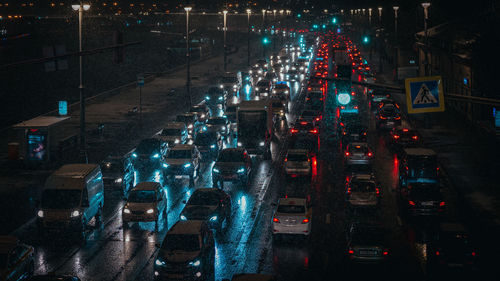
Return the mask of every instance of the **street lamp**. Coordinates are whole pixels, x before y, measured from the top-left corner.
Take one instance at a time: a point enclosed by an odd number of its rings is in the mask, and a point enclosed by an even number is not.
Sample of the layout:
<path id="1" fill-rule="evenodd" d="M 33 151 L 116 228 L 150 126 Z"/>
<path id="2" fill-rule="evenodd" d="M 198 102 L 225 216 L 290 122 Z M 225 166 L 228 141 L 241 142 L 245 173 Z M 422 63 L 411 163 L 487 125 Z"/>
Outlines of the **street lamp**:
<path id="1" fill-rule="evenodd" d="M 250 66 L 250 21 L 251 9 L 248 9 L 246 10 L 247 14 L 247 20 L 248 25 L 247 28 L 247 66 Z"/>
<path id="2" fill-rule="evenodd" d="M 428 38 L 427 22 L 428 20 L 428 8 L 429 8 L 431 4 L 428 2 L 423 2 L 425 3 L 421 3 L 421 4 L 424 9 L 424 24 L 425 44 L 425 53 L 424 51 L 425 57 L 425 62 L 424 60 L 425 66 L 425 74 L 426 76 L 429 75 L 429 67 L 427 50 Z"/>
<path id="3" fill-rule="evenodd" d="M 192 101 L 190 85 L 191 84 L 190 71 L 190 52 L 189 25 L 189 13 L 192 9 L 192 7 L 187 6 L 189 7 L 183 7 L 186 12 L 186 50 L 187 70 L 187 74 L 186 85 L 187 93 L 189 97 L 189 107 L 193 106 L 192 105 Z"/>
<path id="4" fill-rule="evenodd" d="M 80 2 L 79 4 L 75 4 L 71 5 L 71 6 L 74 11 L 78 11 L 79 19 L 79 26 L 78 30 L 79 34 L 79 77 L 80 109 L 80 155 L 86 164 L 88 161 L 87 157 L 86 144 L 86 140 L 85 135 L 86 137 L 85 120 L 85 100 L 83 84 L 83 68 L 82 45 L 82 21 L 83 11 L 87 11 L 90 9 L 90 5 L 88 3 L 84 3 Z"/>
<path id="5" fill-rule="evenodd" d="M 372 8 L 370 8 L 368 9 L 369 17 L 369 25 L 371 26 L 372 12 Z"/>
<path id="6" fill-rule="evenodd" d="M 378 7 L 379 22 L 380 25 L 381 23 L 382 9 L 382 7 Z"/>
<path id="7" fill-rule="evenodd" d="M 277 10 L 273 10 L 273 19 L 275 22 L 276 18 L 276 14 Z"/>
<path id="8" fill-rule="evenodd" d="M 224 19 L 224 72 L 228 71 L 227 70 L 227 50 L 226 39 L 227 21 L 227 15 L 228 11 L 226 10 L 223 11 Z"/>

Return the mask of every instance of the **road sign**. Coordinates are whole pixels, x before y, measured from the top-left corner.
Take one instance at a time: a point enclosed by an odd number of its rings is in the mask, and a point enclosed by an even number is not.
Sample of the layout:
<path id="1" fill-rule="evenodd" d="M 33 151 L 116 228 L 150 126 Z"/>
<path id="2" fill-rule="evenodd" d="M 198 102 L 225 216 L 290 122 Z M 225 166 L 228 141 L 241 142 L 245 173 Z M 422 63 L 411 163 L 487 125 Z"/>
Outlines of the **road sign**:
<path id="1" fill-rule="evenodd" d="M 444 103 L 444 96 L 442 84 L 442 78 L 439 76 L 433 76 L 431 77 L 425 77 L 409 78 L 405 79 L 406 94 L 407 100 L 408 113 L 417 113 L 440 112 L 445 110 Z"/>
<path id="2" fill-rule="evenodd" d="M 143 87 L 144 85 L 144 77 L 142 76 L 138 76 L 137 80 L 137 84 L 139 87 Z"/>
<path id="3" fill-rule="evenodd" d="M 67 101 L 59 101 L 58 104 L 58 109 L 59 115 L 64 116 L 66 116 L 68 114 L 68 110 Z"/>

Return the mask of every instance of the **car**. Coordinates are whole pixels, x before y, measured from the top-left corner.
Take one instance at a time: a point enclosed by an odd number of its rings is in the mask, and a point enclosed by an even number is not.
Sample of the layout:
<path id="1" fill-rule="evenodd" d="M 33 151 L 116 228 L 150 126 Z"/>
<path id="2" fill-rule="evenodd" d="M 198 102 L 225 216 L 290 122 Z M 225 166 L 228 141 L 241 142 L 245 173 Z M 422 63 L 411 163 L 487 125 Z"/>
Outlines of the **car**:
<path id="1" fill-rule="evenodd" d="M 433 183 L 439 183 L 439 167 L 437 161 L 437 155 L 435 151 L 431 149 L 422 147 L 417 147 L 413 148 L 407 148 L 403 150 L 401 158 L 399 162 L 399 187 L 406 187 L 410 183 L 414 182 Z"/>
<path id="2" fill-rule="evenodd" d="M 413 216 L 437 216 L 442 214 L 445 210 L 446 204 L 440 191 L 440 187 L 435 183 L 424 183 L 412 182 L 414 183 L 409 183 L 407 187 L 401 187 L 399 190 L 400 205 L 404 211 L 404 213 Z"/>
<path id="3" fill-rule="evenodd" d="M 28 279 L 28 281 L 80 281 L 81 279 L 79 277 L 71 275 L 63 275 L 59 274 L 49 273 L 50 274 L 40 275 L 35 275 Z"/>
<path id="4" fill-rule="evenodd" d="M 190 186 L 194 186 L 194 181 L 199 175 L 200 164 L 201 160 L 201 156 L 198 150 L 195 145 L 190 145 L 184 144 L 182 145 L 178 145 L 174 147 L 169 150 L 165 159 L 165 163 L 163 165 L 163 175 L 165 179 L 169 179 L 172 176 L 178 177 L 186 175 L 189 176 L 190 182 Z"/>
<path id="5" fill-rule="evenodd" d="M 292 137 L 299 135 L 308 135 L 315 136 L 319 134 L 319 130 L 318 130 L 317 126 L 314 125 L 314 122 L 298 119 L 294 124 L 290 130 L 290 133 Z"/>
<path id="6" fill-rule="evenodd" d="M 430 264 L 431 272 L 432 274 L 436 271 L 443 271 L 447 269 L 460 269 L 463 274 L 467 271 L 477 270 L 478 262 L 478 254 L 471 238 L 470 232 L 467 229 L 462 223 L 458 222 L 445 221 L 440 223 L 437 236 L 428 246 L 427 256 Z"/>
<path id="7" fill-rule="evenodd" d="M 273 88 L 272 93 L 273 96 L 284 96 L 286 101 L 290 101 L 291 100 L 290 95 L 290 89 L 286 83 L 287 82 L 280 82 L 276 83 Z"/>
<path id="8" fill-rule="evenodd" d="M 226 95 L 224 92 L 224 90 L 219 87 L 211 87 L 207 90 L 205 98 L 205 103 L 209 106 L 215 107 L 218 106 L 224 106 L 226 101 Z"/>
<path id="9" fill-rule="evenodd" d="M 214 280 L 215 276 L 215 240 L 212 232 L 209 228 L 206 222 L 198 220 L 189 220 L 187 221 L 179 221 L 172 226 L 168 231 L 163 242 L 159 247 L 159 250 L 154 263 L 154 280 Z"/>
<path id="10" fill-rule="evenodd" d="M 378 183 L 375 180 L 373 175 L 354 174 L 346 184 L 346 189 L 345 193 L 347 202 L 349 207 L 377 207 L 380 203 L 380 192 L 381 190 Z"/>
<path id="11" fill-rule="evenodd" d="M 123 197 L 125 198 L 129 191 L 134 185 L 135 178 L 134 175 L 134 168 L 132 163 L 130 157 L 125 157 L 112 155 L 108 155 L 100 164 L 103 180 L 104 186 L 115 187 L 120 187 L 122 191 Z"/>
<path id="12" fill-rule="evenodd" d="M 220 79 L 219 87 L 228 95 L 233 96 L 237 96 L 237 94 L 239 90 L 238 79 L 237 74 L 231 72 L 227 72 L 223 74 L 223 75 Z"/>
<path id="13" fill-rule="evenodd" d="M 283 120 L 287 119 L 286 118 L 287 106 L 288 103 L 283 98 L 283 100 L 279 97 L 273 95 L 270 99 L 272 101 L 270 102 L 272 113 L 273 111 L 273 115 L 278 117 Z"/>
<path id="14" fill-rule="evenodd" d="M 162 160 L 166 153 L 168 146 L 168 144 L 160 139 L 156 138 L 148 138 L 140 141 L 138 145 L 131 153 L 131 159 L 135 170 L 140 169 L 146 168 L 148 169 L 153 168 L 157 168 L 161 166 Z"/>
<path id="15" fill-rule="evenodd" d="M 372 161 L 373 157 L 373 153 L 372 151 L 366 142 L 354 142 L 349 144 L 348 143 L 346 150 L 344 154 L 345 154 L 346 165 L 348 166 L 353 165 L 357 165 L 370 164 Z"/>
<path id="16" fill-rule="evenodd" d="M 368 130 L 367 127 L 359 123 L 348 123 L 344 125 L 346 126 L 341 127 L 341 140 L 343 145 L 347 145 L 348 143 L 355 142 L 366 142 L 368 141 L 367 134 Z"/>
<path id="17" fill-rule="evenodd" d="M 202 162 L 210 161 L 216 159 L 219 153 L 223 148 L 223 141 L 222 136 L 217 132 L 207 131 L 198 133 L 194 140 L 194 144 L 197 148 L 201 155 Z"/>
<path id="18" fill-rule="evenodd" d="M 280 62 L 282 61 L 279 62 L 274 64 L 273 64 L 272 68 L 273 72 L 277 73 L 278 75 L 282 73 L 284 69 L 284 68 Z"/>
<path id="19" fill-rule="evenodd" d="M 229 136 L 230 132 L 230 124 L 226 116 L 221 116 L 219 117 L 210 117 L 207 121 L 205 125 L 207 129 L 207 131 L 216 132 L 220 134 L 224 137 L 226 138 Z"/>
<path id="20" fill-rule="evenodd" d="M 279 235 L 287 234 L 302 235 L 307 237 L 310 235 L 312 227 L 312 207 L 310 207 L 305 198 L 280 198 L 278 202 L 277 207 L 272 219 L 272 227 L 273 239 L 277 240 Z"/>
<path id="21" fill-rule="evenodd" d="M 321 111 L 313 110 L 303 110 L 300 116 L 301 121 L 302 120 L 312 122 L 317 126 L 321 123 L 322 118 L 322 114 Z"/>
<path id="22" fill-rule="evenodd" d="M 231 197 L 223 191 L 217 188 L 199 188 L 190 197 L 180 215 L 180 221 L 193 220 L 201 220 L 206 221 L 210 228 L 221 231 L 225 222 L 226 230 L 231 220 Z"/>
<path id="23" fill-rule="evenodd" d="M 286 80 L 290 81 L 299 82 L 302 80 L 302 74 L 297 70 L 289 69 L 285 76 Z"/>
<path id="24" fill-rule="evenodd" d="M 417 131 L 406 126 L 399 126 L 392 129 L 390 133 L 390 143 L 393 149 L 399 154 L 401 154 L 402 150 L 406 148 L 412 147 L 416 147 L 420 145 L 420 137 Z"/>
<path id="25" fill-rule="evenodd" d="M 316 102 L 323 104 L 324 98 L 325 97 L 323 91 L 321 90 L 311 90 L 306 92 L 305 102 L 311 101 Z"/>
<path id="26" fill-rule="evenodd" d="M 191 107 L 188 112 L 190 113 L 194 113 L 198 115 L 198 118 L 199 122 L 205 122 L 210 116 L 210 111 L 207 105 L 205 104 L 201 104 L 192 106 Z"/>
<path id="27" fill-rule="evenodd" d="M 312 167 L 313 161 L 311 156 L 307 150 L 303 149 L 289 149 L 285 158 L 284 169 L 286 175 L 293 178 L 296 177 L 301 176 L 312 177 Z"/>
<path id="28" fill-rule="evenodd" d="M 255 95 L 261 98 L 264 97 L 268 97 L 272 89 L 271 81 L 264 79 L 263 79 L 258 82 L 257 83 L 255 87 Z"/>
<path id="29" fill-rule="evenodd" d="M 255 66 L 253 66 L 249 71 L 249 72 L 252 76 L 253 84 L 254 85 L 259 81 L 264 72 L 263 68 L 257 65 Z"/>
<path id="30" fill-rule="evenodd" d="M 389 256 L 389 251 L 387 241 L 387 231 L 381 225 L 377 223 L 357 222 L 353 222 L 349 228 L 347 240 L 347 257 L 351 262 L 362 263 L 381 263 L 387 260 Z"/>
<path id="31" fill-rule="evenodd" d="M 318 156 L 320 147 L 320 143 L 319 132 L 317 128 L 309 122 L 301 121 L 298 126 L 297 122 L 292 129 L 290 129 L 291 134 L 289 140 L 289 145 L 288 149 L 304 149 L 308 151 L 311 156 Z"/>
<path id="32" fill-rule="evenodd" d="M 256 61 L 256 65 L 261 67 L 263 69 L 267 71 L 268 66 L 269 66 L 268 62 L 264 59 L 260 59 Z"/>
<path id="33" fill-rule="evenodd" d="M 224 181 L 239 182 L 245 187 L 247 186 L 249 181 L 252 170 L 252 161 L 247 151 L 243 148 L 226 148 L 220 152 L 215 164 L 212 169 L 213 186 L 223 188 Z"/>
<path id="34" fill-rule="evenodd" d="M 20 242 L 18 238 L 13 236 L 0 236 L 0 280 L 11 281 L 23 280 L 32 276 L 33 276 L 35 268 L 34 257 L 34 248 L 26 244 Z"/>
<path id="35" fill-rule="evenodd" d="M 390 104 L 388 104 L 379 109 L 378 115 L 377 116 L 377 120 L 376 124 L 378 129 L 391 129 L 395 127 L 396 126 L 401 125 L 401 116 L 399 111 L 394 105 Z"/>
<path id="36" fill-rule="evenodd" d="M 263 79 L 271 81 L 273 83 L 277 82 L 279 80 L 278 75 L 274 72 L 266 72 L 266 73 Z"/>
<path id="37" fill-rule="evenodd" d="M 184 122 L 168 122 L 161 131 L 156 134 L 156 137 L 167 143 L 169 148 L 179 144 L 185 144 L 188 140 L 188 129 Z"/>
<path id="38" fill-rule="evenodd" d="M 124 228 L 128 228 L 130 222 L 155 222 L 155 231 L 158 231 L 160 219 L 163 219 L 166 224 L 167 218 L 167 196 L 162 186 L 157 182 L 140 182 L 130 192 L 122 211 L 122 222 Z"/>
<path id="39" fill-rule="evenodd" d="M 184 123 L 187 129 L 188 133 L 189 136 L 194 137 L 194 132 L 198 131 L 199 127 L 201 123 L 198 120 L 198 115 L 194 113 L 189 113 L 188 112 L 181 114 L 177 115 L 175 121 Z"/>

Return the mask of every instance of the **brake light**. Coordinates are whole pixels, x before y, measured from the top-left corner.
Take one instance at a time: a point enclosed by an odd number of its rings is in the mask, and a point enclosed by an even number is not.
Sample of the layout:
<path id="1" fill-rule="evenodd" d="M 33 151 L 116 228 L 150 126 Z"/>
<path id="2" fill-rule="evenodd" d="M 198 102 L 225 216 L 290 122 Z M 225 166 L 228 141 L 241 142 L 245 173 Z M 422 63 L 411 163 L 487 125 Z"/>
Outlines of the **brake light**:
<path id="1" fill-rule="evenodd" d="M 439 206 L 442 207 L 446 206 L 445 205 L 445 202 L 443 201 L 441 202 L 440 202 Z"/>
<path id="2" fill-rule="evenodd" d="M 400 120 L 402 118 L 399 116 L 394 118 L 396 120 Z"/>
<path id="3" fill-rule="evenodd" d="M 306 218 L 302 220 L 303 225 L 304 224 L 309 223 L 309 219 Z"/>
<path id="4" fill-rule="evenodd" d="M 274 217 L 273 220 L 273 222 L 278 223 L 280 223 L 280 220 L 278 218 Z"/>
<path id="5" fill-rule="evenodd" d="M 378 117 L 383 120 L 387 119 L 387 117 L 381 116 Z"/>
<path id="6" fill-rule="evenodd" d="M 471 252 L 471 254 L 474 258 L 476 255 L 476 253 L 475 252 Z"/>
<path id="7" fill-rule="evenodd" d="M 376 188 L 376 192 L 377 196 L 380 195 L 380 189 L 378 188 Z"/>
<path id="8" fill-rule="evenodd" d="M 321 118 L 320 117 L 316 117 L 316 121 L 320 121 Z"/>
<path id="9" fill-rule="evenodd" d="M 401 137 L 398 135 L 394 135 L 393 138 L 395 139 L 399 139 Z"/>
<path id="10" fill-rule="evenodd" d="M 418 136 L 417 137 L 416 135 L 411 137 L 415 140 L 419 139 L 418 138 Z"/>
<path id="11" fill-rule="evenodd" d="M 387 250 L 383 252 L 383 255 L 386 256 L 388 255 L 388 251 Z"/>
<path id="12" fill-rule="evenodd" d="M 318 133 L 317 129 L 314 129 L 309 131 L 310 133 L 314 133 L 314 134 Z"/>
<path id="13" fill-rule="evenodd" d="M 354 109 L 358 109 L 358 106 L 354 106 Z"/>
<path id="14" fill-rule="evenodd" d="M 290 131 L 293 135 L 293 133 L 297 133 L 298 131 L 298 129 L 291 129 Z"/>
<path id="15" fill-rule="evenodd" d="M 345 109 L 345 106 L 341 106 L 341 109 Z"/>
<path id="16" fill-rule="evenodd" d="M 415 206 L 416 205 L 415 202 L 410 200 L 408 203 L 410 204 L 408 205 Z"/>
<path id="17" fill-rule="evenodd" d="M 436 256 L 439 256 L 440 254 L 439 250 L 438 252 L 437 250 L 435 253 Z"/>
<path id="18" fill-rule="evenodd" d="M 351 154 L 349 152 L 345 152 L 345 155 L 348 156 Z"/>
<path id="19" fill-rule="evenodd" d="M 405 128 L 404 127 L 403 132 L 408 132 L 409 130 Z"/>
<path id="20" fill-rule="evenodd" d="M 367 153 L 368 157 L 372 157 L 373 155 L 373 153 L 371 152 L 369 152 Z"/>
<path id="21" fill-rule="evenodd" d="M 308 123 L 304 121 L 303 121 L 299 123 L 302 125 L 306 125 Z"/>
<path id="22" fill-rule="evenodd" d="M 287 158 L 286 157 L 284 161 L 287 162 Z"/>
<path id="23" fill-rule="evenodd" d="M 351 248 L 350 250 L 349 248 L 348 253 L 352 255 L 353 253 L 354 255 L 354 252 Z"/>

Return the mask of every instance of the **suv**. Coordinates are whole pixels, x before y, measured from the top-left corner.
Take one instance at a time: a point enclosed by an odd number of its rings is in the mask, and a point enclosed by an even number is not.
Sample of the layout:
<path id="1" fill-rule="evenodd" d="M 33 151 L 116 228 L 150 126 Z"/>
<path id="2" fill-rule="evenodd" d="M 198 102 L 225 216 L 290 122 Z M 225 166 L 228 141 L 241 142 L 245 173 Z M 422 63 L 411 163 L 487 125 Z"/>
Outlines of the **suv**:
<path id="1" fill-rule="evenodd" d="M 404 149 L 399 168 L 399 187 L 406 187 L 410 183 L 414 182 L 435 183 L 439 183 L 439 169 L 437 161 L 437 156 L 434 150 L 425 148 L 408 148 Z"/>
<path id="2" fill-rule="evenodd" d="M 21 243 L 15 236 L 0 236 L 0 255 L 1 259 L 0 266 L 0 279 L 6 281 L 23 280 L 32 276 L 35 270 L 34 257 L 34 247 Z"/>
<path id="3" fill-rule="evenodd" d="M 202 188 L 195 190 L 187 202 L 184 201 L 186 205 L 182 211 L 180 217 L 180 221 L 193 220 L 204 220 L 210 227 L 219 231 L 222 229 L 224 223 L 226 223 L 226 229 L 228 228 L 231 217 L 231 197 L 221 190 L 216 188 Z"/>
<path id="4" fill-rule="evenodd" d="M 220 181 L 220 187 L 222 190 L 224 181 L 233 181 L 231 182 L 239 181 L 243 186 L 247 186 L 252 169 L 252 162 L 250 156 L 244 148 L 226 148 L 220 152 L 216 162 L 213 167 L 212 172 L 213 186 L 217 187 Z"/>
<path id="5" fill-rule="evenodd" d="M 165 125 L 165 126 L 157 135 L 158 138 L 167 143 L 169 147 L 180 144 L 184 144 L 187 142 L 188 136 L 188 131 L 184 122 L 170 122 Z"/>
<path id="6" fill-rule="evenodd" d="M 184 123 L 187 128 L 188 132 L 189 135 L 193 136 L 193 132 L 197 132 L 197 127 L 201 124 L 198 122 L 198 118 L 197 114 L 191 113 L 184 113 L 176 116 L 176 122 L 180 122 Z"/>
<path id="7" fill-rule="evenodd" d="M 132 164 L 136 170 L 142 168 L 155 168 L 159 167 L 165 154 L 167 150 L 168 144 L 162 140 L 157 138 L 150 138 L 146 139 L 143 139 L 138 145 L 131 153 Z"/>
<path id="8" fill-rule="evenodd" d="M 165 163 L 163 165 L 163 174 L 165 179 L 168 179 L 168 177 L 173 175 L 177 176 L 188 175 L 190 180 L 190 186 L 194 186 L 194 180 L 198 177 L 199 173 L 201 157 L 199 152 L 195 145 L 187 145 L 185 144 L 176 146 L 169 150 L 165 159 Z"/>
<path id="9" fill-rule="evenodd" d="M 206 96 L 205 97 L 205 101 L 208 106 L 215 106 L 215 107 L 220 105 L 222 108 L 225 104 L 226 100 L 226 96 L 223 90 L 223 89 L 216 87 L 210 87 L 207 92 Z"/>
<path id="10" fill-rule="evenodd" d="M 271 91 L 272 85 L 270 81 L 268 80 L 262 79 L 256 84 L 255 89 L 255 95 L 259 97 L 267 97 Z"/>
<path id="11" fill-rule="evenodd" d="M 124 199 L 129 191 L 134 185 L 135 178 L 134 175 L 134 169 L 129 157 L 113 156 L 110 155 L 103 160 L 100 165 L 103 178 L 103 182 L 105 186 L 121 187 L 122 191 Z"/>
<path id="12" fill-rule="evenodd" d="M 390 134 L 391 144 L 394 149 L 400 156 L 404 148 L 415 147 L 420 143 L 420 139 L 418 134 L 416 130 L 405 127 L 400 126 L 393 129 Z"/>
<path id="13" fill-rule="evenodd" d="M 349 180 L 346 185 L 346 201 L 350 207 L 377 207 L 380 202 L 380 188 L 374 179 L 373 175 L 355 174 Z"/>
<path id="14" fill-rule="evenodd" d="M 284 166 L 285 172 L 287 176 L 292 177 L 302 176 L 311 177 L 312 175 L 312 162 L 308 150 L 302 149 L 289 149 L 286 156 Z"/>
<path id="15" fill-rule="evenodd" d="M 156 182 L 142 182 L 138 184 L 131 190 L 126 203 L 122 210 L 122 220 L 124 228 L 128 228 L 130 222 L 148 222 L 155 221 L 155 231 L 158 231 L 160 216 L 166 224 L 167 220 L 167 199 L 166 194 L 162 186 Z"/>
<path id="16" fill-rule="evenodd" d="M 200 105 L 195 105 L 190 108 L 189 113 L 192 113 L 197 114 L 199 123 L 200 122 L 205 122 L 210 116 L 210 111 L 207 105 L 205 104 L 198 104 Z"/>
<path id="17" fill-rule="evenodd" d="M 194 220 L 189 221 L 179 221 L 168 231 L 157 255 L 154 266 L 154 275 L 156 280 L 213 280 L 215 270 L 214 266 L 215 258 L 215 241 L 212 232 L 204 221 Z"/>

